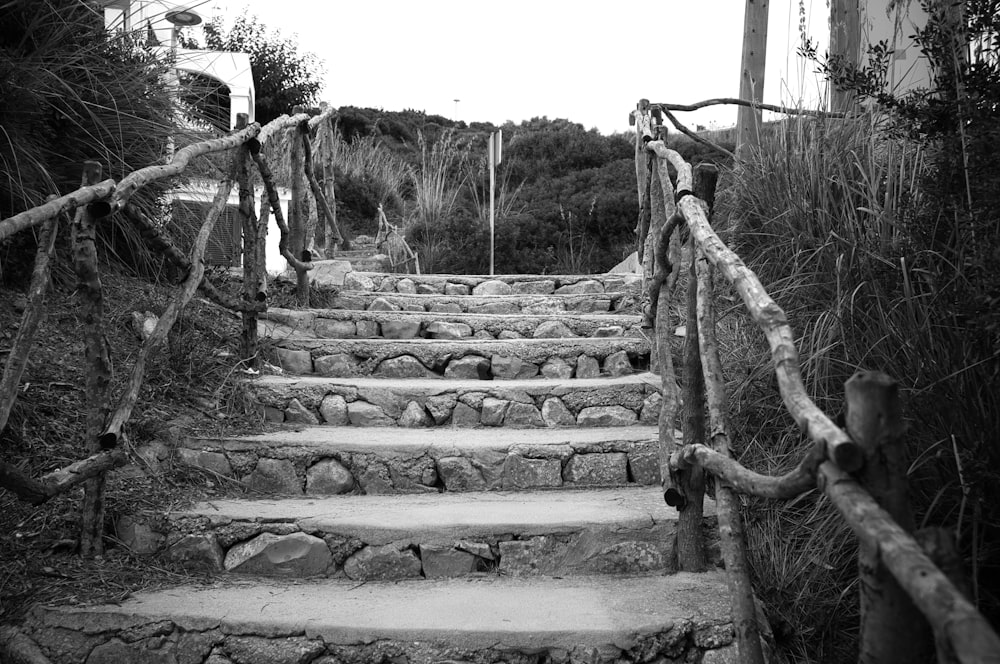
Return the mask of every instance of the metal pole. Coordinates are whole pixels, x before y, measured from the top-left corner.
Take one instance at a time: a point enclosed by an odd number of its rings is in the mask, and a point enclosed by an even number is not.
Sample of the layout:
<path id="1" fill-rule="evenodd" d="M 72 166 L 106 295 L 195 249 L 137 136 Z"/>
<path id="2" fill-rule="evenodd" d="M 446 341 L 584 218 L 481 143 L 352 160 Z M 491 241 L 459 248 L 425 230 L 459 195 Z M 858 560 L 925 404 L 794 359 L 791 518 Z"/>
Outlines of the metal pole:
<path id="1" fill-rule="evenodd" d="M 490 143 L 490 242 L 490 275 L 494 276 L 495 228 L 495 207 L 494 203 L 495 191 L 495 170 L 496 162 L 494 134 L 491 134 Z"/>

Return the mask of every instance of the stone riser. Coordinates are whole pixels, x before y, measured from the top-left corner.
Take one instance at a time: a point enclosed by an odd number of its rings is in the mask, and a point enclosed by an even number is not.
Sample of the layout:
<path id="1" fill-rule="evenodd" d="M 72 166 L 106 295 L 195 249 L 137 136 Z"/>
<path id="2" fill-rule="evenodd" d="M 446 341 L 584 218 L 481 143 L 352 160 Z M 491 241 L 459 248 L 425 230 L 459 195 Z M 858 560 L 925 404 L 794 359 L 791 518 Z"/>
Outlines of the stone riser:
<path id="1" fill-rule="evenodd" d="M 646 436 L 620 440 L 574 441 L 549 443 L 540 437 L 537 442 L 516 443 L 504 449 L 499 443 L 475 445 L 455 443 L 456 436 L 445 436 L 442 444 L 397 445 L 395 440 L 380 444 L 351 444 L 351 428 L 322 428 L 320 432 L 332 442 L 298 443 L 288 434 L 270 439 L 267 434 L 243 439 L 192 439 L 176 451 L 180 462 L 231 479 L 258 495 L 328 495 L 358 492 L 370 494 L 449 492 L 626 485 L 656 485 L 660 483 L 656 429 L 652 429 Z"/>
<path id="2" fill-rule="evenodd" d="M 613 578 L 603 583 L 578 577 L 565 580 L 485 578 L 361 585 L 349 580 L 326 580 L 300 583 L 290 587 L 265 579 L 207 587 L 192 586 L 137 594 L 120 604 L 91 607 L 39 606 L 30 612 L 24 628 L 54 664 L 166 663 L 209 664 L 271 664 L 284 662 L 431 664 L 474 662 L 478 664 L 620 664 L 624 662 L 737 662 L 724 578 L 718 572 L 695 575 L 683 573 L 655 578 Z"/>
<path id="3" fill-rule="evenodd" d="M 431 275 L 405 275 L 364 271 L 352 262 L 353 272 L 346 273 L 343 286 L 347 290 L 371 291 L 385 293 L 461 295 L 561 295 L 627 293 L 634 296 L 640 294 L 641 278 L 637 275 L 608 274 L 600 275 Z"/>
<path id="4" fill-rule="evenodd" d="M 637 304 L 637 296 L 618 292 L 605 294 L 563 295 L 455 296 L 445 295 L 384 293 L 344 290 L 331 299 L 330 307 L 336 309 L 370 310 L 375 311 L 402 311 L 507 315 L 549 315 L 561 313 L 590 314 L 624 310 Z"/>
<path id="5" fill-rule="evenodd" d="M 279 340 L 294 336 L 309 338 L 378 338 L 404 335 L 408 338 L 453 338 L 444 335 L 455 334 L 489 340 L 500 338 L 560 338 L 571 335 L 589 338 L 621 336 L 647 337 L 640 326 L 640 316 L 606 314 L 602 315 L 518 316 L 416 312 L 399 312 L 344 310 L 295 310 L 272 308 L 262 314 L 259 329 L 261 336 Z"/>
<path id="6" fill-rule="evenodd" d="M 397 379 L 436 379 L 505 380 L 539 378 L 561 379 L 578 378 L 618 377 L 646 371 L 649 365 L 650 345 L 646 339 L 633 337 L 594 339 L 446 340 L 408 339 L 284 339 L 269 358 L 289 375 L 317 375 L 335 378 L 358 376 L 374 376 Z"/>
<path id="7" fill-rule="evenodd" d="M 261 406 L 266 421 L 299 424 L 319 424 L 421 428 L 436 426 L 541 428 L 555 426 L 625 426 L 656 423 L 659 414 L 660 396 L 656 386 L 638 377 L 618 379 L 551 381 L 534 379 L 510 381 L 465 381 L 356 379 L 269 377 L 247 383 L 251 396 Z"/>

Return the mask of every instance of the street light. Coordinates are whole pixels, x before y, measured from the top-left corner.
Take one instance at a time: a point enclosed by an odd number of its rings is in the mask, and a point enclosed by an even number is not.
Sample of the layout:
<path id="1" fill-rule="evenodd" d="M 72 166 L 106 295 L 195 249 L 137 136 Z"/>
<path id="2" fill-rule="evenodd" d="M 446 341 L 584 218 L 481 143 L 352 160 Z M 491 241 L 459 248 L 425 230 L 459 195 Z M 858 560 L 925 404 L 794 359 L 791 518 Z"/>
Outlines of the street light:
<path id="1" fill-rule="evenodd" d="M 186 9 L 178 9 L 165 12 L 165 19 L 176 27 L 189 27 L 201 24 L 203 20 L 201 16 L 192 10 Z"/>
<path id="2" fill-rule="evenodd" d="M 460 99 L 454 99 L 455 106 L 454 119 L 458 121 L 458 105 L 460 101 Z"/>

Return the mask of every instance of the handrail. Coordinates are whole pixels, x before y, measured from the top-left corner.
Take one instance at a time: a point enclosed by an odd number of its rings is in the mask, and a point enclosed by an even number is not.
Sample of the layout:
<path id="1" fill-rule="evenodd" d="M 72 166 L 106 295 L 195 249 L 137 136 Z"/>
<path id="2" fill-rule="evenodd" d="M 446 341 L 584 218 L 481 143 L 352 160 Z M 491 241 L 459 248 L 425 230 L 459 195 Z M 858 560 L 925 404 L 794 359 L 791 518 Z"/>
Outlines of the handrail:
<path id="1" fill-rule="evenodd" d="M 701 469 L 713 473 L 737 491 L 763 497 L 788 498 L 818 486 L 829 498 L 862 543 L 861 585 L 881 583 L 875 569 L 883 567 L 932 627 L 940 650 L 963 664 L 1000 662 L 1000 639 L 990 625 L 897 519 L 908 520 L 887 502 L 884 508 L 869 489 L 848 473 L 863 471 L 861 478 L 887 470 L 873 470 L 891 451 L 887 446 L 900 427 L 878 413 L 898 411 L 891 401 L 870 419 L 882 428 L 872 443 L 866 442 L 864 428 L 850 428 L 852 435 L 838 427 L 809 397 L 802 381 L 797 348 L 786 315 L 739 256 L 724 244 L 711 227 L 705 202 L 695 197 L 691 167 L 674 151 L 648 134 L 637 136 L 636 165 L 650 153 L 662 164 L 670 163 L 677 170 L 676 199 L 678 215 L 662 226 L 664 235 L 683 225 L 689 230 L 692 243 L 691 259 L 698 267 L 694 288 L 698 288 L 698 332 L 702 345 L 702 368 L 706 378 L 713 437 L 719 444 L 716 450 L 687 438 L 684 446 L 660 452 L 669 456 L 669 473 Z M 756 474 L 727 456 L 728 435 L 720 363 L 713 357 L 714 321 L 710 315 L 711 281 L 707 265 L 717 268 L 738 291 L 747 309 L 769 343 L 783 405 L 814 444 L 795 470 L 779 478 Z M 757 661 L 747 648 L 753 645 L 741 630 L 756 619 L 735 604 L 740 600 L 734 591 L 734 619 L 741 656 L 746 661 Z M 655 286 L 659 286 L 658 312 L 667 309 L 664 274 L 674 266 L 665 265 L 665 251 L 644 258 L 654 263 Z M 889 615 L 890 629 L 922 630 L 918 624 L 905 623 L 905 618 Z M 866 607 L 886 621 L 887 610 L 869 607 L 862 592 L 862 635 L 866 624 Z M 719 501 L 720 528 L 732 512 Z M 661 440 L 664 427 L 674 428 L 673 420 L 660 414 Z M 872 380 L 864 373 L 847 382 L 850 407 L 854 379 Z M 876 604 L 881 600 L 881 591 L 868 594 L 867 602 Z M 897 501 L 897 495 L 880 490 L 880 500 Z M 668 330 L 656 325 L 656 338 L 667 338 Z M 670 238 L 660 236 L 656 245 L 665 247 Z M 848 413 L 848 426 L 861 427 Z M 864 445 L 878 444 L 888 440 L 877 451 Z M 637 111 L 648 113 L 648 102 Z"/>

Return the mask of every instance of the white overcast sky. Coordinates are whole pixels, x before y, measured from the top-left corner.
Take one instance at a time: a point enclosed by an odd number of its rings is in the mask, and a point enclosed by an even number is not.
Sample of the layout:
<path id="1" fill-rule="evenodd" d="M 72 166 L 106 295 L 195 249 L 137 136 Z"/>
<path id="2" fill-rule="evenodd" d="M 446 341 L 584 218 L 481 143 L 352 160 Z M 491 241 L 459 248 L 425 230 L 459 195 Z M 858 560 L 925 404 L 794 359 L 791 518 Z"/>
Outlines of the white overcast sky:
<path id="1" fill-rule="evenodd" d="M 212 0 L 198 10 L 206 16 L 253 14 L 283 35 L 296 38 L 301 50 L 317 54 L 327 65 L 322 99 L 332 104 L 399 110 L 410 108 L 466 121 L 517 122 L 537 116 L 568 119 L 605 133 L 628 130 L 628 113 L 643 96 L 655 102 L 690 103 L 709 98 L 738 96 L 744 0 L 662 0 L 658 3 L 593 0 L 505 0 L 496 3 L 473 0 Z M 815 99 L 818 87 L 813 65 L 796 56 L 800 7 L 805 9 L 809 34 L 825 46 L 829 10 L 825 0 L 770 0 L 765 102 L 794 103 L 800 98 Z M 735 109 L 724 107 L 680 116 L 685 123 L 726 126 L 735 124 Z"/>

